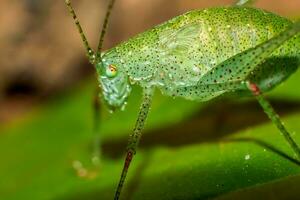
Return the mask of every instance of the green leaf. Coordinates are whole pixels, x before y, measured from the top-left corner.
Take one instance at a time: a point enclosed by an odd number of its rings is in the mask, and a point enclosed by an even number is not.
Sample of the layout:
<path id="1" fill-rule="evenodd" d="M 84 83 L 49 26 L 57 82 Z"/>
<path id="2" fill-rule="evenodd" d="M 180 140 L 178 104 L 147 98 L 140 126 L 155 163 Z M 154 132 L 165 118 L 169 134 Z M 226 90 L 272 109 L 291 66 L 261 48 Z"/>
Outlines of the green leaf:
<path id="1" fill-rule="evenodd" d="M 81 87 L 76 87 L 72 93 L 55 98 L 49 103 L 36 109 L 23 118 L 0 127 L 0 155 L 1 159 L 0 172 L 0 198 L 10 200 L 29 199 L 33 200 L 50 199 L 111 199 L 117 183 L 123 163 L 123 157 L 111 157 L 105 154 L 100 168 L 93 167 L 90 160 L 92 141 L 92 120 L 91 99 L 93 92 L 93 87 L 89 84 Z M 145 195 L 151 199 L 170 199 L 174 198 L 197 199 L 201 197 L 215 197 L 221 194 L 275 181 L 288 180 L 287 176 L 299 174 L 299 167 L 295 164 L 262 146 L 252 142 L 216 142 L 176 147 L 155 147 L 139 151 L 130 169 L 129 176 L 124 193 L 124 197 L 131 195 L 133 199 L 144 199 Z M 193 115 L 207 104 L 163 97 L 157 91 L 146 130 L 153 130 L 174 125 Z M 117 140 L 125 141 L 135 122 L 140 102 L 140 90 L 135 88 L 129 101 L 127 110 L 110 115 L 106 110 L 102 111 L 101 131 L 103 142 L 107 143 Z M 253 127 L 247 131 L 236 134 L 234 137 L 247 137 L 260 139 L 293 156 L 292 152 L 272 124 L 261 127 Z M 282 86 L 286 89 L 279 89 L 270 94 L 272 98 L 284 97 L 288 100 L 299 100 L 300 96 L 295 90 L 297 85 L 292 84 L 300 75 L 299 71 Z M 284 118 L 289 130 L 300 132 L 299 118 L 300 113 Z M 89 172 L 89 177 L 84 178 L 77 176 L 71 164 L 76 160 L 80 160 Z M 110 151 L 125 151 L 119 146 L 114 146 Z M 295 134 L 296 139 L 300 144 L 300 134 Z M 220 101 L 214 104 L 221 104 L 224 102 Z M 155 131 L 159 134 L 164 134 L 163 132 Z"/>
<path id="2" fill-rule="evenodd" d="M 200 199 L 211 198 L 230 191 L 239 190 L 248 187 L 269 182 L 289 176 L 300 174 L 300 169 L 299 164 L 293 162 L 273 151 L 268 147 L 272 146 L 275 149 L 295 159 L 294 154 L 273 125 L 269 124 L 261 127 L 253 128 L 227 138 L 222 141 L 209 143 L 176 149 L 161 149 L 154 152 L 151 157 L 149 163 L 142 174 L 139 181 L 140 183 L 134 194 L 135 199 Z M 284 120 L 290 129 L 299 133 L 300 129 L 299 121 L 300 113 Z M 300 134 L 294 136 L 300 144 Z M 300 191 L 294 191 L 299 195 Z"/>
<path id="3" fill-rule="evenodd" d="M 300 77 L 300 70 L 298 69 L 291 77 L 284 82 L 273 90 L 270 93 L 271 96 L 278 99 L 287 99 L 291 100 L 298 101 L 300 100 L 300 93 L 298 92 L 298 88 Z"/>
<path id="4" fill-rule="evenodd" d="M 216 198 L 216 200 L 237 199 L 249 200 L 256 199 L 298 199 L 299 197 L 299 193 L 300 175 L 295 175 L 297 176 L 289 176 L 276 181 L 273 181 L 269 183 L 263 184 L 245 189 L 243 190 L 239 190 Z"/>

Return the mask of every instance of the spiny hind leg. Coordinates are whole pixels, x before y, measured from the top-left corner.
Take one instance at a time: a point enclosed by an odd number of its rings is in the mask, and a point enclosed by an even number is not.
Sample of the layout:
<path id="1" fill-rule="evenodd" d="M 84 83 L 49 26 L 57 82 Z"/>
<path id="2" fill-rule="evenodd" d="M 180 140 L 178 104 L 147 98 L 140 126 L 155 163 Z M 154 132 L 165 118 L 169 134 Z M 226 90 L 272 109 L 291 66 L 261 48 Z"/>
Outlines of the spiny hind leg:
<path id="1" fill-rule="evenodd" d="M 205 84 L 226 83 L 234 81 L 240 81 L 247 80 L 248 76 L 273 53 L 276 49 L 280 47 L 283 43 L 292 38 L 300 32 L 300 21 L 298 21 L 278 35 L 269 40 L 266 41 L 260 44 L 255 47 L 248 49 L 240 53 L 229 58 L 215 67 L 213 68 L 204 75 L 200 79 L 198 84 Z"/>
<path id="2" fill-rule="evenodd" d="M 248 88 L 256 98 L 266 114 L 267 114 L 270 119 L 276 126 L 295 153 L 298 159 L 300 160 L 300 149 L 296 142 L 293 139 L 291 135 L 287 130 L 280 119 L 278 115 L 275 111 L 273 107 L 271 105 L 263 96 L 260 89 L 259 88 L 255 83 L 250 82 L 246 82 Z"/>
<path id="3" fill-rule="evenodd" d="M 268 57 L 272 53 L 286 41 L 290 39 L 296 35 L 300 32 L 300 21 L 296 21 L 291 27 L 281 33 L 277 36 L 253 48 L 251 48 L 234 56 L 230 58 L 218 65 L 209 72 L 204 75 L 199 81 L 199 85 L 215 85 L 213 88 L 220 90 L 225 86 L 224 90 L 226 91 L 226 85 L 222 84 L 227 84 L 234 81 L 238 85 L 239 80 L 241 85 L 245 80 L 249 80 L 249 76 L 251 76 L 251 72 L 255 71 L 259 65 L 261 65 Z M 274 110 L 271 106 L 263 97 L 259 88 L 256 84 L 247 84 L 250 85 L 255 85 L 258 91 L 252 91 L 252 87 L 248 87 L 256 97 L 266 113 L 272 121 L 282 133 L 289 144 L 295 152 L 300 160 L 300 152 L 299 148 L 294 141 L 286 129 L 283 125 L 278 116 Z M 287 72 L 290 74 L 295 69 L 290 69 L 291 71 Z"/>
<path id="4" fill-rule="evenodd" d="M 193 86 L 183 87 L 179 87 L 174 90 L 169 94 L 172 96 L 177 97 L 181 97 L 192 100 L 205 101 L 207 101 L 223 94 L 230 91 L 243 90 L 247 89 L 247 88 L 244 83 L 245 82 L 238 81 L 234 81 L 232 82 L 223 83 L 205 84 L 200 84 Z"/>

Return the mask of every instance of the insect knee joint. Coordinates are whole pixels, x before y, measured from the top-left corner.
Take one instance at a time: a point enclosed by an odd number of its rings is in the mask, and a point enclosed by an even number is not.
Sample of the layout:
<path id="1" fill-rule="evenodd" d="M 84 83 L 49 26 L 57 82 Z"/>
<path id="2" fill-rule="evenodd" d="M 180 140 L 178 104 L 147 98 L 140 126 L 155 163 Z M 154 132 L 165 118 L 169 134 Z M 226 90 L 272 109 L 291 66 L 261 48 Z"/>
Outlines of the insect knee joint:
<path id="1" fill-rule="evenodd" d="M 258 85 L 249 81 L 246 82 L 248 88 L 253 94 L 254 96 L 258 96 L 262 93 L 261 92 L 258 86 L 256 86 Z"/>

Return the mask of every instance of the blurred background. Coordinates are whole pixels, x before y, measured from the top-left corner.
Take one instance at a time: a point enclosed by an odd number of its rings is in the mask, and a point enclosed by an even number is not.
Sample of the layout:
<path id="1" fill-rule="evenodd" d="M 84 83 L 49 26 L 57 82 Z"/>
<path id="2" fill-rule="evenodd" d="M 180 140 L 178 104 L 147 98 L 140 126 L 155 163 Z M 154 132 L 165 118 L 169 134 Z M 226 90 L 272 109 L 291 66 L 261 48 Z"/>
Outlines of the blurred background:
<path id="1" fill-rule="evenodd" d="M 140 90 L 135 88 L 127 111 L 118 113 L 114 116 L 109 115 L 106 109 L 102 109 L 102 120 L 100 124 L 104 142 L 102 146 L 105 166 L 100 169 L 114 168 L 103 176 L 109 181 L 99 181 L 98 167 L 90 166 L 90 158 L 92 142 L 92 102 L 96 81 L 94 68 L 88 63 L 83 46 L 72 19 L 67 10 L 63 0 L 1 0 L 0 13 L 0 147 L 1 154 L 0 181 L 0 199 L 94 199 L 94 195 L 102 199 L 110 198 L 119 173 L 128 133 L 133 127 L 140 99 Z M 140 146 L 146 156 L 155 147 L 160 148 L 164 146 L 175 148 L 191 144 L 205 143 L 255 125 L 265 123 L 267 119 L 256 103 L 250 100 L 234 102 L 228 101 L 201 104 L 163 97 L 157 93 L 146 133 Z M 198 9 L 216 6 L 232 5 L 233 0 L 118 0 L 114 8 L 105 40 L 104 49 L 110 48 L 138 33 L 145 31 L 153 26 L 192 9 Z M 98 41 L 100 29 L 108 0 L 72 0 L 74 7 L 91 46 L 95 47 Z M 300 111 L 300 94 L 296 85 L 300 83 L 299 72 L 292 80 L 269 95 L 280 114 L 286 116 Z M 300 0 L 257 0 L 256 6 L 292 19 L 300 18 Z M 296 169 L 262 179 L 251 181 L 242 185 L 246 187 L 296 173 Z M 209 194 L 213 196 L 240 188 L 236 185 L 222 190 L 212 190 Z M 128 197 L 139 199 L 139 195 L 132 197 L 133 187 L 138 181 L 133 181 L 132 187 L 127 189 Z M 90 182 L 75 177 L 83 177 L 94 181 Z M 201 134 L 194 131 L 200 129 Z M 142 160 L 142 156 L 136 160 Z"/>
<path id="2" fill-rule="evenodd" d="M 76 82 L 94 74 L 94 70 L 87 61 L 82 43 L 71 19 L 62 0 L 43 1 L 31 0 L 1 0 L 0 21 L 1 30 L 0 35 L 1 47 L 0 62 L 0 124 L 12 119 L 30 108 L 41 100 L 45 100 L 50 96 L 74 87 Z M 200 0 L 153 0 L 149 1 L 127 0 L 121 0 L 116 4 L 105 41 L 105 48 L 109 48 L 128 38 L 172 17 L 192 9 L 198 9 L 213 6 L 227 5 L 231 4 L 233 0 L 218 0 L 214 1 Z M 74 1 L 74 6 L 91 45 L 95 46 L 98 41 L 100 27 L 107 2 L 104 0 Z M 296 17 L 299 13 L 300 1 L 296 0 L 285 1 L 281 0 L 259 0 L 256 6 L 289 17 Z"/>

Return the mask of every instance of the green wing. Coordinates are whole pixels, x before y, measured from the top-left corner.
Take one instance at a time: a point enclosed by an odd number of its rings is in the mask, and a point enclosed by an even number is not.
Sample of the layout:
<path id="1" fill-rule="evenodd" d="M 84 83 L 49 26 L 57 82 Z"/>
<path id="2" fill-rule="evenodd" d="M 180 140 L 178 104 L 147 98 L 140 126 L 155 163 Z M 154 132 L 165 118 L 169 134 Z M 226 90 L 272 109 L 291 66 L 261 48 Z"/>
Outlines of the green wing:
<path id="1" fill-rule="evenodd" d="M 158 71 L 161 78 L 161 82 L 164 82 L 165 85 L 176 86 L 183 84 L 191 85 L 196 84 L 199 80 L 200 75 L 202 69 L 198 68 L 196 60 L 192 56 L 191 52 L 198 48 L 200 43 L 201 29 L 201 23 L 190 22 L 182 16 L 180 23 L 171 23 L 158 33 L 159 37 L 158 49 L 160 57 L 160 66 Z"/>
<path id="2" fill-rule="evenodd" d="M 242 81 L 246 79 L 252 71 L 254 71 L 257 66 L 265 61 L 273 52 L 275 50 L 279 47 L 286 41 L 290 39 L 300 32 L 300 20 L 291 27 L 281 33 L 277 36 L 253 48 L 251 48 L 232 57 L 219 64 L 204 75 L 201 79 L 199 83 L 202 84 L 207 84 L 222 83 L 234 81 Z"/>
<path id="3" fill-rule="evenodd" d="M 185 54 L 186 50 L 187 52 L 195 42 L 196 39 L 199 38 L 200 34 L 201 26 L 199 23 L 190 23 L 192 24 L 188 24 L 181 27 L 169 27 L 165 30 L 159 33 L 159 48 L 166 54 L 176 55 Z"/>

